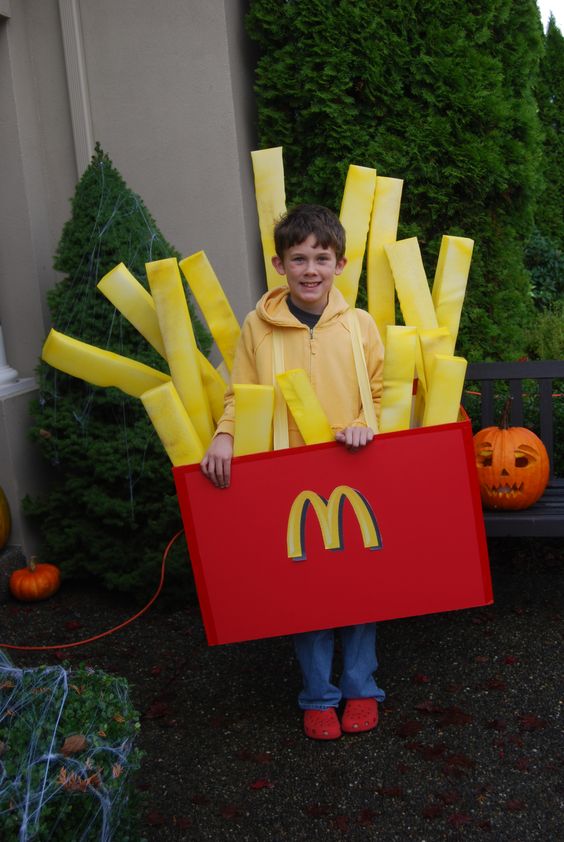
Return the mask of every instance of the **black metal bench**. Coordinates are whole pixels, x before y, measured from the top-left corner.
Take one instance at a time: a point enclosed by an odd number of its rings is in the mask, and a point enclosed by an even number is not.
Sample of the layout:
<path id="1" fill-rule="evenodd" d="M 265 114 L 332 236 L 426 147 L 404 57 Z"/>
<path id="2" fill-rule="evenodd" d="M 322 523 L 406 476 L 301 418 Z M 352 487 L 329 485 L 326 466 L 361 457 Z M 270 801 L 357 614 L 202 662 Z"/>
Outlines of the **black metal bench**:
<path id="1" fill-rule="evenodd" d="M 487 535 L 496 537 L 515 536 L 564 537 L 564 478 L 555 476 L 554 461 L 555 427 L 554 416 L 553 380 L 564 380 L 564 359 L 549 361 L 497 362 L 470 363 L 467 369 L 466 382 L 479 382 L 481 397 L 481 428 L 492 426 L 499 422 L 494 410 L 495 381 L 507 381 L 512 399 L 510 422 L 512 426 L 527 426 L 524 421 L 523 380 L 533 380 L 538 382 L 539 435 L 547 450 L 550 461 L 550 476 L 549 483 L 541 499 L 531 507 L 518 511 L 483 511 Z M 469 414 L 468 399 L 462 400 Z"/>

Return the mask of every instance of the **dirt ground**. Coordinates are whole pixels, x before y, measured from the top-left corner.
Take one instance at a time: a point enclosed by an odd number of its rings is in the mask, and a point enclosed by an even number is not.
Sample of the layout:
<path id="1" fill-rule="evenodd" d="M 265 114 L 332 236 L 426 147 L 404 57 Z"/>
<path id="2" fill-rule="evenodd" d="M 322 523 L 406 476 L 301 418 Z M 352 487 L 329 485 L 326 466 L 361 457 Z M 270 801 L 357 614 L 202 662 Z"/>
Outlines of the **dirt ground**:
<path id="1" fill-rule="evenodd" d="M 378 728 L 370 734 L 350 736 L 324 745 L 302 736 L 301 716 L 295 703 L 300 682 L 290 639 L 284 638 L 208 648 L 195 599 L 184 606 L 160 597 L 147 613 L 112 636 L 80 648 L 43 653 L 9 651 L 10 659 L 19 667 L 70 660 L 127 677 L 142 724 L 139 743 L 145 754 L 137 785 L 143 794 L 142 832 L 147 842 L 194 840 L 273 842 L 280 840 L 398 840 L 486 839 L 511 842 L 564 839 L 563 646 L 564 547 L 560 541 L 500 540 L 490 543 L 495 605 L 483 608 L 380 623 L 378 681 L 387 693 Z M 120 623 L 136 611 L 126 599 L 89 585 L 68 583 L 51 599 L 31 605 L 15 602 L 5 591 L 8 570 L 20 561 L 7 550 L 0 554 L 0 644 L 62 644 L 95 634 Z"/>

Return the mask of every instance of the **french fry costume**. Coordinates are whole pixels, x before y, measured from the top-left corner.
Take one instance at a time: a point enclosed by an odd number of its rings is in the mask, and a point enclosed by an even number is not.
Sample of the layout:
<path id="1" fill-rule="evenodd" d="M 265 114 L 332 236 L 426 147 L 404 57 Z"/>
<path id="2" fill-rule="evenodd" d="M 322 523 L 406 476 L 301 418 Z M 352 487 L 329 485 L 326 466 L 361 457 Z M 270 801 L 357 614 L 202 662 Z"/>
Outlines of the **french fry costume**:
<path id="1" fill-rule="evenodd" d="M 290 311 L 288 304 L 289 291 L 287 287 L 279 287 L 266 293 L 245 320 L 236 353 L 232 373 L 232 382 L 272 386 L 276 377 L 276 331 L 281 341 L 282 370 L 304 369 L 308 377 L 334 434 L 348 425 L 366 425 L 354 357 L 349 305 L 334 285 L 330 291 L 327 304 L 314 327 L 310 327 Z M 333 629 L 294 635 L 296 653 L 302 670 L 304 685 L 299 697 L 299 706 L 304 710 L 318 710 L 337 706 L 342 698 L 375 698 L 380 702 L 385 696 L 372 677 L 377 665 L 375 650 L 376 624 L 370 623 L 340 629 L 343 655 L 343 669 L 339 688 L 331 682 L 334 640 Z M 372 317 L 363 310 L 354 310 L 359 327 L 373 405 L 378 416 L 382 389 L 383 367 L 383 345 Z M 217 432 L 234 435 L 234 394 L 232 388 L 226 393 L 225 411 L 217 426 Z M 304 440 L 289 410 L 287 415 L 288 447 L 304 445 Z"/>
<path id="2" fill-rule="evenodd" d="M 43 349 L 43 359 L 54 367 L 100 387 L 117 387 L 141 400 L 176 470 L 200 463 L 215 433 L 231 433 L 235 456 L 331 441 L 342 428 L 363 425 L 383 434 L 457 422 L 467 362 L 454 354 L 473 246 L 469 238 L 444 235 L 431 292 L 416 237 L 397 241 L 402 180 L 378 176 L 374 167 L 349 166 L 339 218 L 347 243 L 329 217 L 315 233 L 312 216 L 290 236 L 288 243 L 304 246 L 312 235 L 323 244 L 326 233 L 336 246 L 333 276 L 319 267 L 319 282 L 329 296 L 311 300 L 327 304 L 319 316 L 317 306 L 305 312 L 295 306 L 310 300 L 294 294 L 302 279 L 299 266 L 272 261 L 279 228 L 273 228 L 286 212 L 282 147 L 252 152 L 258 214 L 269 290 L 240 328 L 206 254 L 200 251 L 179 262 L 171 257 L 145 264 L 150 295 L 121 262 L 97 286 L 167 362 L 170 375 L 51 330 Z M 343 627 L 343 673 L 339 689 L 331 683 L 333 630 L 296 635 L 296 648 L 305 680 L 299 703 L 308 713 L 330 708 L 324 721 L 336 718 L 333 709 L 343 695 L 365 711 L 384 696 L 371 675 L 376 667 L 374 624 Z M 197 349 L 180 272 L 184 274 L 224 360 L 217 370 Z M 464 597 L 456 590 L 455 606 L 446 598 L 447 609 L 492 600 L 481 559 L 481 596 Z M 368 313 L 354 308 L 365 251 Z M 364 585 L 344 568 L 342 575 L 351 603 Z M 298 561 L 301 554 L 293 533 L 288 558 Z M 346 708 L 341 722 L 345 732 L 359 725 L 348 721 Z M 396 325 L 396 294 L 405 324 Z M 284 272 L 293 295 L 279 283 Z M 404 594 L 404 578 L 399 576 L 395 588 Z M 435 592 L 426 600 L 436 612 Z M 308 628 L 318 623 L 309 616 L 310 623 L 291 626 Z M 414 375 L 419 385 L 413 402 Z M 223 399 L 229 373 L 232 383 Z M 339 586 L 336 597 L 346 604 Z M 436 567 L 440 581 L 445 572 Z M 382 339 L 386 346 L 385 366 Z"/>

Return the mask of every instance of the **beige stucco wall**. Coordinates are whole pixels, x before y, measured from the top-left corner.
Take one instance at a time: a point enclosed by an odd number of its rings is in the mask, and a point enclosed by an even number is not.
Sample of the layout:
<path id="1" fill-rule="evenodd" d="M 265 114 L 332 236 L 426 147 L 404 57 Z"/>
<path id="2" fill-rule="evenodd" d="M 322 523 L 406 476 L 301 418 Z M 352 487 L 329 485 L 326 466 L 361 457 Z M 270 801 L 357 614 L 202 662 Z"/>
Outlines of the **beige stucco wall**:
<path id="1" fill-rule="evenodd" d="M 9 365 L 16 369 L 28 389 L 49 324 L 45 293 L 57 280 L 52 260 L 78 179 L 91 154 L 90 144 L 98 140 L 130 187 L 140 194 L 165 237 L 184 255 L 204 248 L 221 280 L 237 315 L 242 318 L 265 287 L 253 193 L 250 150 L 256 148 L 251 70 L 243 24 L 246 0 L 39 0 L 0 0 L 0 253 L 0 317 Z M 4 417 L 10 419 L 10 442 L 0 428 L 0 482 L 7 488 L 14 516 L 13 542 L 25 543 L 25 525 L 21 519 L 18 494 L 30 492 L 30 461 L 40 458 L 28 441 L 22 449 L 18 431 L 25 437 L 25 401 L 12 395 L 0 399 L 13 402 L 17 409 L 3 407 Z M 4 457 L 13 451 L 25 464 L 25 481 L 5 473 L 20 470 Z"/>
<path id="2" fill-rule="evenodd" d="M 234 82 L 242 99 L 251 97 L 250 87 L 242 91 L 239 82 L 241 58 L 231 54 L 238 49 L 237 35 L 233 30 L 234 14 L 242 5 L 232 0 L 141 2 L 136 0 L 80 0 L 94 133 L 130 186 L 141 195 L 164 234 L 184 256 L 204 248 L 240 317 L 249 310 L 253 299 L 247 278 L 251 249 L 257 248 L 255 242 L 249 243 L 244 214 L 243 192 L 251 192 L 252 180 L 249 150 L 240 149 L 236 113 L 247 104 L 234 101 Z M 230 6 L 230 29 L 224 6 Z M 251 133 L 244 127 L 249 145 Z"/>

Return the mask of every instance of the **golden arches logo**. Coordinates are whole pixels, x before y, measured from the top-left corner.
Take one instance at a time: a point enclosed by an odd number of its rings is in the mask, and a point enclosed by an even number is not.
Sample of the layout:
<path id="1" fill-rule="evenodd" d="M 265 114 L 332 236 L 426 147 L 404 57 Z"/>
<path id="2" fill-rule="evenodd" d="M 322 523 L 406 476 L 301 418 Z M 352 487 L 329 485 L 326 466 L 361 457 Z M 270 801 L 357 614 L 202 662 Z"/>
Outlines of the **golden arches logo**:
<path id="1" fill-rule="evenodd" d="M 320 526 L 325 549 L 330 550 L 343 550 L 343 509 L 346 499 L 351 504 L 361 531 L 364 547 L 371 550 L 381 549 L 382 545 L 378 524 L 370 504 L 361 492 L 348 486 L 342 485 L 336 487 L 331 493 L 328 500 L 312 490 L 303 490 L 293 501 L 288 518 L 287 533 L 287 545 L 288 557 L 296 562 L 306 559 L 305 546 L 305 527 L 307 511 L 312 506 Z"/>

